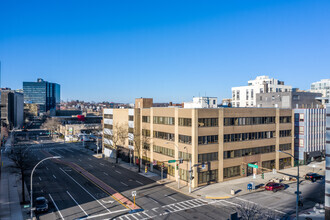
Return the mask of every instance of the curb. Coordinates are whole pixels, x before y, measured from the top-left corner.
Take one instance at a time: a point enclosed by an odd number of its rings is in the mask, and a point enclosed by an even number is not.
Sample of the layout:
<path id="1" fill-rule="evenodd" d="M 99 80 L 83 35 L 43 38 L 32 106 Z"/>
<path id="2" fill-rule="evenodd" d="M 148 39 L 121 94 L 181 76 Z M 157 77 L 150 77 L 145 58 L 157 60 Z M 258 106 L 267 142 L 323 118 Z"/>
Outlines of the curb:
<path id="1" fill-rule="evenodd" d="M 217 197 L 205 196 L 205 199 L 210 199 L 219 200 L 233 198 L 231 196 Z"/>

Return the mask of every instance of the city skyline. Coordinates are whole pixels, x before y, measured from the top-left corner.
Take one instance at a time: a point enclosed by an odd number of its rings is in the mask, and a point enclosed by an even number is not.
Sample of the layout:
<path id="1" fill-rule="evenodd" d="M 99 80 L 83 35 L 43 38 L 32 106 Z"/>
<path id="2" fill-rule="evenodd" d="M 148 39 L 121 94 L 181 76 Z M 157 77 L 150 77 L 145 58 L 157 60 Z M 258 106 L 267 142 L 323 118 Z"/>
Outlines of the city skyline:
<path id="1" fill-rule="evenodd" d="M 38 1 L 28 2 L 4 2 L 0 10 L 0 19 L 4 21 L 0 37 L 0 57 L 2 69 L 1 87 L 22 88 L 22 81 L 34 81 L 38 78 L 62 84 L 62 100 L 107 101 L 132 103 L 136 97 L 154 97 L 156 102 L 165 102 L 172 101 L 178 103 L 191 100 L 193 96 L 215 96 L 221 99 L 231 97 L 231 87 L 247 85 L 247 81 L 261 75 L 266 75 L 283 81 L 288 85 L 302 89 L 309 89 L 311 83 L 324 79 L 329 78 L 329 67 L 327 61 L 330 46 L 328 40 L 330 33 L 328 29 L 330 3 L 326 1 L 311 2 L 307 1 L 214 1 L 206 2 L 193 1 L 188 3 L 169 1 L 165 3 L 147 1 L 137 2 L 129 1 L 129 4 L 100 1 L 93 4 L 83 1 L 66 3 L 59 1 L 53 4 Z"/>

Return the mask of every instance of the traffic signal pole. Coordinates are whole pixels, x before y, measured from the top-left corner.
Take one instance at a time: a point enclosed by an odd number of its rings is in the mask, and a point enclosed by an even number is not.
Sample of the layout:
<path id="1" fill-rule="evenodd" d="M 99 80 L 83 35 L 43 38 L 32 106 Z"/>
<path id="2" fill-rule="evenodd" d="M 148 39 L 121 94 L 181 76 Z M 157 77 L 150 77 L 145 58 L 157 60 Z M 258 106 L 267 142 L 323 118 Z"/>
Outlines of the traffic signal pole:
<path id="1" fill-rule="evenodd" d="M 190 174 L 189 179 L 189 193 L 191 193 L 192 189 L 192 164 L 191 160 L 189 160 L 189 164 L 190 170 L 189 169 Z"/>

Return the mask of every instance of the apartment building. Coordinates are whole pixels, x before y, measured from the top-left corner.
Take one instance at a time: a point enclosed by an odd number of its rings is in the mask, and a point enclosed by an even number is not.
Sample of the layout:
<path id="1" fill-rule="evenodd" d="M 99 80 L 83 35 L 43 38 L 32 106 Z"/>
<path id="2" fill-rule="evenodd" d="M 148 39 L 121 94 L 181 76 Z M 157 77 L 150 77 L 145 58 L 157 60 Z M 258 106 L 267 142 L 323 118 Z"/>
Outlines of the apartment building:
<path id="1" fill-rule="evenodd" d="M 319 99 L 323 102 L 321 103 L 324 104 L 329 103 L 330 91 L 330 79 L 322 79 L 322 80 L 312 83 L 311 86 L 310 92 L 320 93 L 322 94 L 322 98 Z"/>
<path id="2" fill-rule="evenodd" d="M 253 80 L 249 80 L 247 86 L 233 87 L 232 88 L 232 106 L 235 107 L 256 107 L 256 94 L 259 93 L 282 92 L 287 92 L 292 90 L 291 86 L 284 85 L 284 82 L 273 78 L 269 78 L 269 76 L 258 76 Z"/>
<path id="3" fill-rule="evenodd" d="M 293 113 L 290 109 L 237 108 L 156 108 L 152 107 L 152 100 L 136 99 L 135 109 L 104 109 L 104 137 L 103 146 L 105 156 L 113 156 L 111 137 L 115 123 L 127 124 L 130 136 L 121 147 L 133 151 L 134 147 L 134 133 L 148 137 L 148 143 L 141 143 L 140 155 L 143 159 L 143 163 L 150 167 L 151 172 L 164 166 L 165 177 L 179 181 L 184 185 L 189 181 L 189 164 L 191 160 L 193 175 L 192 187 L 238 178 L 272 170 L 274 168 L 278 170 L 292 166 L 293 162 L 289 156 L 278 151 L 280 150 L 293 154 Z M 248 162 L 264 168 L 255 169 L 248 167 Z M 168 163 L 169 160 L 179 160 L 181 157 L 184 163 Z"/>
<path id="4" fill-rule="evenodd" d="M 330 104 L 326 104 L 326 159 L 325 170 L 326 168 L 325 175 L 325 205 L 325 219 L 329 219 L 330 217 Z M 329 99 L 328 102 L 326 103 L 329 103 Z"/>
<path id="5" fill-rule="evenodd" d="M 326 131 L 326 109 L 294 109 L 295 138 L 294 146 L 295 150 L 295 157 L 298 158 L 301 162 L 306 163 L 314 158 L 321 157 L 325 153 Z"/>

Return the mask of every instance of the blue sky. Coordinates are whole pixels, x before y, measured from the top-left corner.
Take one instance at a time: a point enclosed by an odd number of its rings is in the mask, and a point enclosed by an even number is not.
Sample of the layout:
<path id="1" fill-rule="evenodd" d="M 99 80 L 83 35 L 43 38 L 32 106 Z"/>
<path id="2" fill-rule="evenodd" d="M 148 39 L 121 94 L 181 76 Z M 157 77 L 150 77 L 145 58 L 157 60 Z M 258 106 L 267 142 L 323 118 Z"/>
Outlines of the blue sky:
<path id="1" fill-rule="evenodd" d="M 200 95 L 215 96 L 221 99 L 231 96 L 231 87 L 243 85 L 258 75 L 266 75 L 283 80 L 288 85 L 307 90 L 312 82 L 325 78 L 330 78 L 330 1 L 314 0 L 262 0 L 258 1 L 242 0 L 211 1 L 147 0 L 94 1 L 74 0 L 27 1 L 1 0 L 0 5 L 0 58 L 2 65 L 1 87 L 22 88 L 22 81 L 35 81 L 38 77 L 61 84 L 61 96 L 63 100 L 77 99 L 91 101 L 133 102 L 136 97 L 153 97 L 155 102 L 175 102 L 190 101 L 192 97 Z"/>

